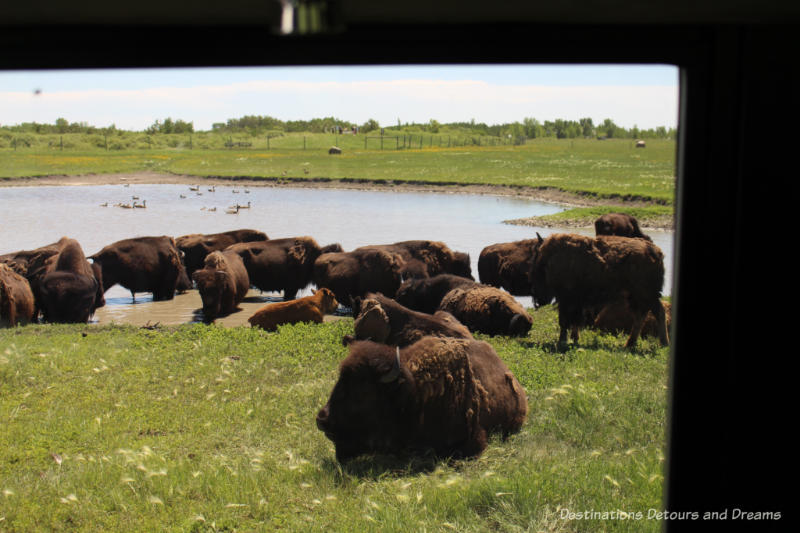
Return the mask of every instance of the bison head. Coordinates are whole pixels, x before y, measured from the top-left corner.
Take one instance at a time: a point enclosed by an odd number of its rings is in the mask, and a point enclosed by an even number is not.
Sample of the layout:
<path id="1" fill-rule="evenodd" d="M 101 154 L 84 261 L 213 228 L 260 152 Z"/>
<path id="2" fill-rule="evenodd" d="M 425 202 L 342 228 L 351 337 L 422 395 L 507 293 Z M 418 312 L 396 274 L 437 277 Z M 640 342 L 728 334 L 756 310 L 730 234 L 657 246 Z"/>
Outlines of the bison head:
<path id="1" fill-rule="evenodd" d="M 354 324 L 355 335 L 357 339 L 367 339 L 382 343 L 386 341 L 391 331 L 388 317 L 378 301 L 370 298 L 359 301 L 358 310 Z"/>
<path id="2" fill-rule="evenodd" d="M 451 273 L 460 276 L 473 280 L 474 278 L 471 273 L 470 258 L 469 254 L 464 252 L 453 252 L 453 257 L 451 265 Z"/>
<path id="3" fill-rule="evenodd" d="M 327 403 L 318 413 L 316 419 L 317 427 L 335 444 L 337 461 L 343 462 L 362 454 L 373 452 L 394 452 L 406 447 L 406 418 L 411 411 L 408 399 L 412 397 L 408 390 L 412 385 L 411 374 L 401 361 L 399 348 L 379 344 L 369 341 L 355 341 L 350 344 L 350 353 L 340 365 L 339 376 Z"/>
<path id="4" fill-rule="evenodd" d="M 221 270 L 215 270 L 203 269 L 195 272 L 192 277 L 196 284 L 201 297 L 203 306 L 202 308 L 205 321 L 211 321 L 222 314 L 223 308 L 223 300 L 226 289 L 232 290 L 233 282 L 229 273 Z"/>

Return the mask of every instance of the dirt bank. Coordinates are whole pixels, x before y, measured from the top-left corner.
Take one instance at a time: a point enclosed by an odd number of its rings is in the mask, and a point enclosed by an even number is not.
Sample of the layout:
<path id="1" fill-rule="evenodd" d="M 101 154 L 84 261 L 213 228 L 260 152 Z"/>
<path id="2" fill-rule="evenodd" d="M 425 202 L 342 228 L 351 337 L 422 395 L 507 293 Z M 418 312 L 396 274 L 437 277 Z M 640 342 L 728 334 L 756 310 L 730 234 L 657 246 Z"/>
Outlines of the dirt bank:
<path id="1" fill-rule="evenodd" d="M 203 177 L 142 171 L 134 173 L 74 175 L 56 175 L 39 177 L 0 179 L 0 187 L 19 186 L 73 186 L 127 184 L 196 184 L 228 186 L 235 184 L 242 187 L 280 187 L 297 188 L 371 190 L 398 192 L 428 192 L 450 194 L 478 194 L 520 197 L 558 204 L 567 207 L 603 206 L 633 207 L 651 205 L 646 202 L 604 198 L 575 194 L 548 188 L 537 188 L 485 185 L 435 184 L 391 182 L 378 182 L 365 180 L 349 181 L 307 178 L 277 178 L 273 179 L 240 177 Z M 666 218 L 662 220 L 640 221 L 643 228 L 656 229 L 672 229 L 672 221 Z M 518 219 L 507 223 L 523 225 L 549 226 L 548 222 L 534 217 L 528 219 Z M 559 221 L 558 226 L 587 227 L 585 221 Z"/>

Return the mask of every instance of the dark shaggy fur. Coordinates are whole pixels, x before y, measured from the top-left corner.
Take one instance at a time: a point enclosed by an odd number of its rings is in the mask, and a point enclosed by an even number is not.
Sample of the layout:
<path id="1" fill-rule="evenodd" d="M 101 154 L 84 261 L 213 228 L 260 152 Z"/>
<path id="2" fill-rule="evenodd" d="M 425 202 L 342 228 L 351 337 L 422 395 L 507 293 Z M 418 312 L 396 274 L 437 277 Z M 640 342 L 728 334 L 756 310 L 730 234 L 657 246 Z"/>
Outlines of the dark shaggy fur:
<path id="1" fill-rule="evenodd" d="M 342 462 L 365 453 L 424 453 L 431 450 L 438 456 L 476 457 L 486 448 L 489 433 L 500 432 L 504 436 L 519 431 L 527 415 L 527 399 L 524 390 L 488 343 L 473 340 L 426 337 L 403 349 L 367 341 L 356 341 L 351 344 L 349 355 L 340 363 L 339 376 L 328 402 L 317 414 L 317 426 L 335 444 L 337 460 Z"/>
<path id="2" fill-rule="evenodd" d="M 593 238 L 572 234 L 555 234 L 544 240 L 535 254 L 531 278 L 533 298 L 536 306 L 550 303 L 554 297 L 558 303 L 560 332 L 559 345 L 564 348 L 569 330 L 573 332 L 573 340 L 577 342 L 577 328 L 585 324 L 588 311 L 598 310 L 608 303 L 624 295 L 635 318 L 627 344 L 629 348 L 634 348 L 647 312 L 652 311 L 658 324 L 659 338 L 664 345 L 668 344 L 664 312 L 660 299 L 664 278 L 663 254 L 657 246 L 643 239 L 611 236 Z"/>
<path id="3" fill-rule="evenodd" d="M 15 326 L 19 324 L 26 324 L 32 321 L 34 313 L 34 296 L 29 283 L 25 278 L 11 269 L 8 265 L 0 263 L 0 326 Z"/>
<path id="4" fill-rule="evenodd" d="M 188 277 L 191 277 L 195 271 L 203 268 L 205 257 L 213 251 L 221 251 L 230 246 L 237 243 L 247 242 L 266 241 L 269 237 L 261 231 L 249 229 L 239 229 L 220 233 L 210 234 L 193 234 L 176 237 L 176 245 L 183 254 L 183 260 Z"/>
<path id="5" fill-rule="evenodd" d="M 207 255 L 204 261 L 204 268 L 194 272 L 193 276 L 203 303 L 203 312 L 204 320 L 209 322 L 218 317 L 233 313 L 245 297 L 250 287 L 249 277 L 241 257 L 233 251 L 228 250 L 224 251 L 214 251 Z"/>
<path id="6" fill-rule="evenodd" d="M 477 331 L 491 335 L 526 336 L 532 325 L 532 319 L 523 307 L 510 294 L 495 287 L 482 285 L 470 287 L 466 286 L 454 289 L 446 294 L 439 305 L 439 309 L 450 313 L 472 331 Z"/>
<path id="7" fill-rule="evenodd" d="M 51 268 L 41 278 L 35 289 L 36 298 L 43 315 L 44 320 L 48 322 L 71 323 L 87 323 L 97 307 L 98 283 L 92 266 L 87 260 L 79 243 L 73 239 L 63 239 L 59 242 L 63 243 L 58 255 L 54 256 L 55 261 Z"/>
<path id="8" fill-rule="evenodd" d="M 431 314 L 414 311 L 381 294 L 370 293 L 363 299 L 356 299 L 353 309 L 355 338 L 361 340 L 370 340 L 390 345 L 407 346 L 426 336 L 446 337 L 472 339 L 472 335 L 469 330 L 449 313 L 442 311 Z"/>
<path id="9" fill-rule="evenodd" d="M 404 278 L 424 278 L 446 273 L 458 275 L 472 279 L 469 254 L 453 251 L 444 242 L 423 240 L 410 240 L 384 245 L 371 245 L 358 249 L 379 249 L 398 254 L 402 257 L 406 264 L 402 273 Z"/>
<path id="10" fill-rule="evenodd" d="M 610 213 L 600 216 L 595 222 L 596 236 L 607 235 L 612 235 L 635 238 L 642 238 L 651 241 L 650 237 L 642 233 L 637 219 L 631 215 L 620 213 Z"/>
<path id="11" fill-rule="evenodd" d="M 439 308 L 441 302 L 445 295 L 455 288 L 480 286 L 480 284 L 471 279 L 450 274 L 442 274 L 424 279 L 414 279 L 404 282 L 397 291 L 395 298 L 401 304 L 411 309 L 432 314 Z"/>
<path id="12" fill-rule="evenodd" d="M 499 243 L 487 246 L 481 251 L 478 262 L 478 270 L 481 283 L 504 289 L 514 296 L 530 296 L 530 275 L 534 250 L 540 245 L 538 239 L 527 239 L 505 243 Z"/>
<path id="13" fill-rule="evenodd" d="M 186 277 L 185 269 L 180 259 L 180 253 L 173 238 L 166 236 L 149 236 L 121 240 L 109 245 L 90 257 L 101 268 L 103 292 L 118 283 L 130 291 L 134 298 L 136 292 L 152 292 L 154 301 L 172 300 L 181 280 Z"/>
<path id="14" fill-rule="evenodd" d="M 400 255 L 383 250 L 369 248 L 356 250 L 349 252 L 327 253 L 322 255 L 315 261 L 313 279 L 318 288 L 326 287 L 333 291 L 338 301 L 344 305 L 352 306 L 354 298 L 363 296 L 369 292 L 380 292 L 384 294 L 394 294 L 401 282 L 401 272 L 405 263 Z"/>

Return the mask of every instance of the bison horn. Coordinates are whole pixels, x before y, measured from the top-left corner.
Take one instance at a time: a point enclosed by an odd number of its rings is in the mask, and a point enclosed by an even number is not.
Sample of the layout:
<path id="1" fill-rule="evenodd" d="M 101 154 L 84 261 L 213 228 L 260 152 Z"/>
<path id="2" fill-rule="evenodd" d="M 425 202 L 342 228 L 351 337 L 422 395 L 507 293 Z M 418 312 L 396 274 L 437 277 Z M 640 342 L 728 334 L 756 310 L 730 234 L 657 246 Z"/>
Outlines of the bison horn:
<path id="1" fill-rule="evenodd" d="M 538 241 L 540 245 L 543 241 L 544 240 L 541 235 L 537 232 L 536 233 L 538 240 Z"/>
<path id="2" fill-rule="evenodd" d="M 399 347 L 396 347 L 396 356 L 394 364 L 391 370 L 385 374 L 380 378 L 380 383 L 389 383 L 393 382 L 398 379 L 401 373 L 401 367 Z"/>

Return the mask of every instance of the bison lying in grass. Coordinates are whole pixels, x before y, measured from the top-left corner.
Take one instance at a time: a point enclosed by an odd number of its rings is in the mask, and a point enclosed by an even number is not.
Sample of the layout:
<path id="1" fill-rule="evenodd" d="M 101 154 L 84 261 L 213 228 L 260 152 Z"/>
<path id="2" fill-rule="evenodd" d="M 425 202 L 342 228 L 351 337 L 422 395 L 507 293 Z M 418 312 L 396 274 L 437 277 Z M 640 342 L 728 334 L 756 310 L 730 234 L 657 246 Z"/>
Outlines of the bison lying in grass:
<path id="1" fill-rule="evenodd" d="M 566 346 L 568 332 L 572 330 L 573 341 L 577 341 L 577 328 L 584 325 L 587 310 L 597 310 L 623 295 L 634 317 L 626 347 L 631 348 L 635 346 L 648 311 L 652 312 L 656 320 L 659 339 L 664 346 L 668 344 L 664 309 L 660 300 L 661 291 L 664 281 L 663 253 L 656 245 L 644 239 L 609 236 L 593 238 L 572 234 L 555 234 L 545 239 L 539 238 L 541 243 L 534 256 L 531 278 L 534 303 L 538 306 L 550 303 L 554 297 L 558 304 L 560 334 L 558 343 L 562 349 Z"/>
<path id="2" fill-rule="evenodd" d="M 370 293 L 363 299 L 356 299 L 353 310 L 355 339 L 372 341 L 399 346 L 407 346 L 426 336 L 446 337 L 472 339 L 472 335 L 469 330 L 449 313 L 441 311 L 431 314 L 414 311 L 381 294 Z M 346 336 L 345 343 L 349 342 L 353 337 Z"/>
<path id="3" fill-rule="evenodd" d="M 254 327 L 258 327 L 270 331 L 276 330 L 279 325 L 295 323 L 308 322 L 322 323 L 325 314 L 331 313 L 339 306 L 334 294 L 328 289 L 322 288 L 314 291 L 312 295 L 294 300 L 268 304 L 261 308 L 247 320 Z"/>
<path id="4" fill-rule="evenodd" d="M 622 213 L 609 213 L 601 216 L 594 223 L 597 236 L 606 235 L 612 235 L 635 238 L 642 238 L 651 241 L 650 237 L 642 233 L 637 219 L 630 215 Z"/>
<path id="5" fill-rule="evenodd" d="M 349 355 L 340 363 L 339 376 L 328 401 L 316 417 L 317 426 L 334 443 L 337 461 L 343 462 L 365 453 L 425 453 L 431 451 L 439 457 L 476 457 L 486 448 L 489 433 L 498 432 L 504 436 L 519 431 L 527 415 L 528 407 L 525 391 L 489 343 L 466 339 L 449 339 L 426 337 L 403 349 L 369 341 L 354 341 L 349 348 Z"/>

